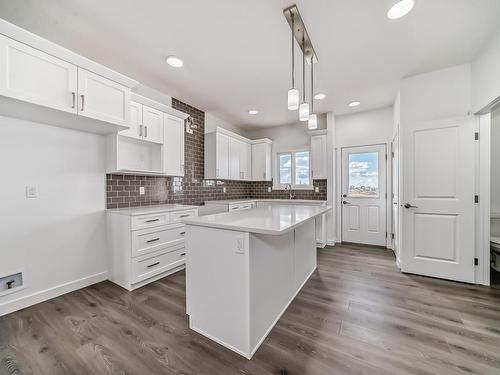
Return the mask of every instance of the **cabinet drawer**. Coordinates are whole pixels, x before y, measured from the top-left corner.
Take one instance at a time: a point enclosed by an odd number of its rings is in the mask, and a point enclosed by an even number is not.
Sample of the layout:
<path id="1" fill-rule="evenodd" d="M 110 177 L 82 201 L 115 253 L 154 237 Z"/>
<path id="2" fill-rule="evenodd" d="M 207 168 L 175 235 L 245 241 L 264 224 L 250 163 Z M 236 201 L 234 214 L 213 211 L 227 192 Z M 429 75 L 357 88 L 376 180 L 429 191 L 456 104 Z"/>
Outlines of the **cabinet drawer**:
<path id="1" fill-rule="evenodd" d="M 153 214 L 149 215 L 133 216 L 131 220 L 131 224 L 132 230 L 134 230 L 154 227 L 169 224 L 169 215 L 166 211 L 165 213 Z"/>
<path id="2" fill-rule="evenodd" d="M 182 224 L 177 224 L 173 226 L 166 226 L 139 230 L 132 232 L 132 252 L 131 256 L 134 257 L 149 253 L 168 247 L 183 244 L 185 240 L 185 226 Z"/>
<path id="3" fill-rule="evenodd" d="M 170 270 L 181 265 L 185 264 L 185 249 L 183 245 L 172 249 L 172 250 L 162 253 L 149 254 L 139 258 L 132 259 L 131 269 L 132 267 L 132 283 L 136 283 Z"/>
<path id="4" fill-rule="evenodd" d="M 171 223 L 175 223 L 179 222 L 184 219 L 191 217 L 197 216 L 197 211 L 198 210 L 194 209 L 192 210 L 188 210 L 175 212 L 171 212 L 170 215 L 170 219 Z"/>

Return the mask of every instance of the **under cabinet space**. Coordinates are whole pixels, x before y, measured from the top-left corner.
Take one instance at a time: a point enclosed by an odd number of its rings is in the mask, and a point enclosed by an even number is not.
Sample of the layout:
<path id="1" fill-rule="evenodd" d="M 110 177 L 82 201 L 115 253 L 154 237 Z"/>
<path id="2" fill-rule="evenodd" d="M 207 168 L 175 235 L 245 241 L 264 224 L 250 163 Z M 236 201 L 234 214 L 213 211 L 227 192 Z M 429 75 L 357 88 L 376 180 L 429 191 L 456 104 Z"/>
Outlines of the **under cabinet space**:
<path id="1" fill-rule="evenodd" d="M 108 173 L 119 171 L 123 173 L 130 173 L 134 172 L 158 174 L 163 174 L 163 168 L 162 164 L 163 154 L 162 145 L 154 143 L 119 135 L 110 135 L 108 146 L 109 148 Z"/>

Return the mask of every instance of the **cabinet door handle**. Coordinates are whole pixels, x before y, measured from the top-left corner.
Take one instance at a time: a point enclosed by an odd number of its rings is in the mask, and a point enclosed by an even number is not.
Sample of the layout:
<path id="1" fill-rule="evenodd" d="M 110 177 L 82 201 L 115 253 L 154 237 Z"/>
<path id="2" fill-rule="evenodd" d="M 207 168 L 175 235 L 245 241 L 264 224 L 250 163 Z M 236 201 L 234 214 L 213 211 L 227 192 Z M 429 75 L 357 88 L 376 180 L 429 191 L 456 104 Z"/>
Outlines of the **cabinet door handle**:
<path id="1" fill-rule="evenodd" d="M 266 178 L 266 174 L 264 171 L 263 175 L 264 181 Z"/>
<path id="2" fill-rule="evenodd" d="M 139 128 L 139 136 L 142 137 L 143 133 L 143 125 L 140 125 Z"/>
<path id="3" fill-rule="evenodd" d="M 160 262 L 155 262 L 155 263 L 148 265 L 147 268 L 150 268 L 156 266 L 160 264 Z"/>
<path id="4" fill-rule="evenodd" d="M 187 232 L 184 231 L 180 232 L 180 235 L 185 235 L 186 233 Z"/>
<path id="5" fill-rule="evenodd" d="M 144 137 L 147 138 L 148 136 L 148 130 L 147 132 L 148 128 L 147 126 L 144 126 Z"/>
<path id="6" fill-rule="evenodd" d="M 184 253 L 181 253 L 180 255 L 181 257 L 186 255 L 185 251 Z"/>
<path id="7" fill-rule="evenodd" d="M 82 93 L 81 98 L 81 111 L 84 111 L 85 109 L 85 97 Z"/>
<path id="8" fill-rule="evenodd" d="M 72 104 L 71 108 L 74 109 L 76 105 L 76 93 L 74 92 L 72 92 Z"/>
<path id="9" fill-rule="evenodd" d="M 184 214 L 179 216 L 181 218 L 189 217 L 191 215 L 189 214 Z"/>
<path id="10" fill-rule="evenodd" d="M 156 219 L 152 219 L 144 221 L 147 223 L 150 223 L 159 221 L 159 220 L 157 217 Z"/>
<path id="11" fill-rule="evenodd" d="M 152 243 L 160 240 L 160 238 L 155 238 L 153 239 L 147 240 L 146 242 L 148 243 Z"/>

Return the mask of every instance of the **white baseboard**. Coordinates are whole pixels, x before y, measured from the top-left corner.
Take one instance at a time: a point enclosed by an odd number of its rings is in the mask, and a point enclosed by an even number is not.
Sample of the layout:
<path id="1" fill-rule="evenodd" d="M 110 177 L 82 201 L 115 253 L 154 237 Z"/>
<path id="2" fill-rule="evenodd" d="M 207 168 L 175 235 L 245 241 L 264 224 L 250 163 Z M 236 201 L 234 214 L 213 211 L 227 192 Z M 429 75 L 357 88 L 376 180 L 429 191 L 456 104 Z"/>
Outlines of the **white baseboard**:
<path id="1" fill-rule="evenodd" d="M 336 242 L 336 240 L 327 240 L 327 246 L 335 246 Z"/>
<path id="2" fill-rule="evenodd" d="M 61 284 L 54 287 L 23 296 L 17 299 L 11 300 L 0 304 L 0 316 L 2 316 L 19 310 L 39 303 L 59 296 L 103 281 L 107 280 L 107 271 L 105 271 L 76 280 Z"/>

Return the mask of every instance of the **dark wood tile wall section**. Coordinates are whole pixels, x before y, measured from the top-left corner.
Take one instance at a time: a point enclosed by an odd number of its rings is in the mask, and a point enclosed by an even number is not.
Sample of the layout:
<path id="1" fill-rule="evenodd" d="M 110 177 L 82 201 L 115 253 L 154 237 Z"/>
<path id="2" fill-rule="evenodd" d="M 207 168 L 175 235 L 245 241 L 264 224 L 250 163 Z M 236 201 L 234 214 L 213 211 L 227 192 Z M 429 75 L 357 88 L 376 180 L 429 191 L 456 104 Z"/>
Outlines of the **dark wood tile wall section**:
<path id="1" fill-rule="evenodd" d="M 171 203 L 202 205 L 204 201 L 210 200 L 255 198 L 256 199 L 276 199 L 288 197 L 288 192 L 280 191 L 273 191 L 269 193 L 267 187 L 272 186 L 272 182 L 249 182 L 204 180 L 204 112 L 200 110 L 173 98 L 172 107 L 189 114 L 192 118 L 196 127 L 191 134 L 185 133 L 185 177 L 167 177 L 135 175 L 108 174 L 106 178 L 107 200 L 107 208 L 135 207 Z M 319 192 L 309 191 L 294 191 L 296 199 L 304 199 L 327 200 L 327 180 L 314 180 L 314 186 L 319 186 Z M 145 195 L 140 195 L 140 186 L 145 187 Z M 227 192 L 222 192 L 225 187 Z"/>

